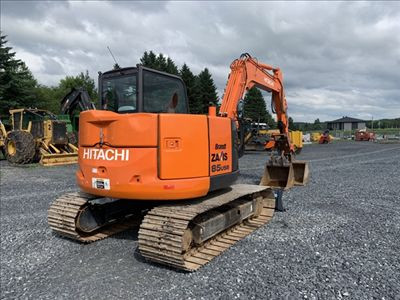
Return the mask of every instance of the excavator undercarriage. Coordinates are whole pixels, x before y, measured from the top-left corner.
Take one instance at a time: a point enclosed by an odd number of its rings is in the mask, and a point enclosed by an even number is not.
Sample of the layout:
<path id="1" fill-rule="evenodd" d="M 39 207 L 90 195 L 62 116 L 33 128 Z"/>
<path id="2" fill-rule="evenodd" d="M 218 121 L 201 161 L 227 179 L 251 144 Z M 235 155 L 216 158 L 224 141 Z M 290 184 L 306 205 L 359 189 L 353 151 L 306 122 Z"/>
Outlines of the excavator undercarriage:
<path id="1" fill-rule="evenodd" d="M 152 203 L 152 205 L 124 200 L 114 200 L 96 197 L 85 193 L 72 193 L 61 196 L 50 207 L 48 213 L 48 222 L 53 231 L 61 235 L 81 242 L 88 243 L 103 239 L 132 227 L 141 224 L 139 228 L 139 249 L 142 255 L 150 260 L 177 268 L 189 271 L 196 270 L 261 226 L 267 223 L 273 216 L 275 205 L 275 198 L 271 189 L 261 186 L 241 184 L 237 184 L 226 190 L 219 191 L 198 199 L 161 204 Z"/>
<path id="2" fill-rule="evenodd" d="M 227 189 L 217 191 L 198 199 L 172 202 L 148 201 L 137 201 L 99 197 L 81 192 L 65 194 L 54 201 L 48 211 L 48 223 L 53 231 L 62 236 L 85 243 L 91 243 L 121 232 L 133 227 L 139 227 L 139 250 L 144 257 L 152 261 L 187 271 L 194 271 L 204 265 L 243 238 L 268 222 L 273 216 L 275 209 L 275 198 L 274 189 L 283 190 L 296 185 L 305 185 L 308 180 L 308 163 L 298 161 L 290 165 L 267 164 L 260 185 L 236 184 Z"/>

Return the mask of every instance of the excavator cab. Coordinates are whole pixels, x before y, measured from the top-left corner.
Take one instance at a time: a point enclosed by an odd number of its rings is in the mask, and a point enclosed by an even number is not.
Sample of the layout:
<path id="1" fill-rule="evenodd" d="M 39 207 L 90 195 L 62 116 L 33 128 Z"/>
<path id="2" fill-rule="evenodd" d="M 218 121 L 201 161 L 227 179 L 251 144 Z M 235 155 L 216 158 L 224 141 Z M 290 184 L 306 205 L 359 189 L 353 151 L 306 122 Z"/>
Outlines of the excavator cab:
<path id="1" fill-rule="evenodd" d="M 140 112 L 153 113 L 180 113 L 185 114 L 189 113 L 188 102 L 185 85 L 180 77 L 158 71 L 138 65 L 136 68 L 130 68 L 116 69 L 99 75 L 99 81 L 101 105 L 101 109 L 112 111 L 119 113 L 136 113 Z"/>

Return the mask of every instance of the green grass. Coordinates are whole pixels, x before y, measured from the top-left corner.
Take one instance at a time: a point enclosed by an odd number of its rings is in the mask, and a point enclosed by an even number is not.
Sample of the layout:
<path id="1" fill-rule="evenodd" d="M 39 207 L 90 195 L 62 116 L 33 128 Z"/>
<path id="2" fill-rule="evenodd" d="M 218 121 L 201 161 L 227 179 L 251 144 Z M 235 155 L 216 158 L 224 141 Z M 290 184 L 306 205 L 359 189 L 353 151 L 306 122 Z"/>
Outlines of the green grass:
<path id="1" fill-rule="evenodd" d="M 380 134 L 380 135 L 384 134 L 391 135 L 400 135 L 400 129 L 398 128 L 387 128 L 383 129 L 374 129 L 373 132 L 377 133 L 375 134 Z"/>

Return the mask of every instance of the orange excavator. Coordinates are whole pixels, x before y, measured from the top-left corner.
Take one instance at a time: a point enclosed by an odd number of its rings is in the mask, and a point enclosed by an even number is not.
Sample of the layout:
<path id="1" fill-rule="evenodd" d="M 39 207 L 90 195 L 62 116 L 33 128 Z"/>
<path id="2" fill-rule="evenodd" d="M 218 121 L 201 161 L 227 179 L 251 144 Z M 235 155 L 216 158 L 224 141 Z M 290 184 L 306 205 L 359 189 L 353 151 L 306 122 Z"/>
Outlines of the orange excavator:
<path id="1" fill-rule="evenodd" d="M 246 53 L 233 62 L 218 115 L 215 107 L 210 107 L 208 115 L 189 114 L 186 89 L 180 77 L 140 66 L 118 69 L 99 74 L 99 89 L 101 109 L 81 112 L 79 130 L 79 167 L 75 175 L 81 192 L 65 194 L 54 201 L 48 211 L 48 223 L 55 232 L 63 236 L 86 243 L 105 238 L 140 222 L 139 235 L 139 249 L 141 254 L 149 260 L 189 271 L 197 269 L 256 229 L 269 221 L 273 214 L 275 206 L 275 198 L 272 188 L 289 188 L 295 185 L 304 185 L 308 178 L 308 163 L 293 161 L 293 146 L 289 140 L 287 108 L 280 70 L 258 62 Z M 260 185 L 234 184 L 239 174 L 238 162 L 243 143 L 241 123 L 244 93 L 254 85 L 272 93 L 272 100 L 277 116 L 280 133 L 274 140 L 275 154 L 269 158 Z"/>

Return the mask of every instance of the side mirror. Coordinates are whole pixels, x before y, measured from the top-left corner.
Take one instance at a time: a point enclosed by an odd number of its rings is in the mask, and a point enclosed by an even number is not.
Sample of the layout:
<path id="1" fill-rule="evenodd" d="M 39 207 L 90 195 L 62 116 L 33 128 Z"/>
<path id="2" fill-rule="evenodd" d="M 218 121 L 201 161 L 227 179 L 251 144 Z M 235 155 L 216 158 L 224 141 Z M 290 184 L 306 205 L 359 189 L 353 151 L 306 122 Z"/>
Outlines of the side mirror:
<path id="1" fill-rule="evenodd" d="M 237 114 L 239 119 L 242 119 L 243 118 L 244 110 L 244 100 L 242 99 L 240 99 L 237 106 Z"/>

